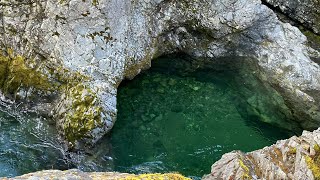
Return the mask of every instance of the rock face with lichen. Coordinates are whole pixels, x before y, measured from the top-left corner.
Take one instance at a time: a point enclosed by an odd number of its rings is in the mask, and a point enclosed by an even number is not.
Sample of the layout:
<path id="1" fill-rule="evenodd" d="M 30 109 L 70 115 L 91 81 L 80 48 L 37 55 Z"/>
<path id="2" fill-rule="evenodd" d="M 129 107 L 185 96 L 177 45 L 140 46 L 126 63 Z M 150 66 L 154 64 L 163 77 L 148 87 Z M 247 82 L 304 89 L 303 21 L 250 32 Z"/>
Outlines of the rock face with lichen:
<path id="1" fill-rule="evenodd" d="M 304 1 L 296 0 L 262 0 L 266 3 L 276 8 L 294 20 L 297 21 L 307 28 L 318 34 L 320 34 L 320 1 L 318 0 L 302 0 Z"/>
<path id="2" fill-rule="evenodd" d="M 161 55 L 176 52 L 184 52 L 201 61 L 231 56 L 249 57 L 257 63 L 257 70 L 261 80 L 269 82 L 284 98 L 286 104 L 291 110 L 291 116 L 302 128 L 311 129 L 320 126 L 319 96 L 320 84 L 320 67 L 309 58 L 320 54 L 305 45 L 306 37 L 296 28 L 288 24 L 280 22 L 272 10 L 265 6 L 258 0 L 241 0 L 198 1 L 152 0 L 148 1 L 106 0 L 93 1 L 71 0 L 58 1 L 54 0 L 12 1 L 0 0 L 0 45 L 1 49 L 0 66 L 0 74 L 6 75 L 7 79 L 0 79 L 2 84 L 1 91 L 6 97 L 12 100 L 21 101 L 36 107 L 41 107 L 42 103 L 51 103 L 47 110 L 56 120 L 58 130 L 70 148 L 81 148 L 81 145 L 92 145 L 111 129 L 115 122 L 116 114 L 116 99 L 117 87 L 124 78 L 133 79 L 141 70 L 149 68 L 152 59 Z"/>
<path id="3" fill-rule="evenodd" d="M 279 141 L 275 144 L 269 147 L 266 147 L 262 149 L 248 153 L 243 153 L 239 151 L 234 151 L 223 155 L 221 159 L 212 165 L 211 174 L 207 175 L 203 177 L 204 180 L 217 179 L 306 179 L 311 180 L 320 178 L 320 129 L 313 132 L 304 131 L 301 137 L 297 137 L 295 136 L 289 139 Z"/>
<path id="4" fill-rule="evenodd" d="M 172 179 L 177 180 L 192 180 L 189 178 L 187 178 L 179 174 L 174 173 L 160 174 L 144 174 L 138 175 L 122 173 L 111 172 L 101 173 L 94 172 L 90 173 L 83 172 L 79 170 L 70 170 L 66 171 L 52 170 L 47 170 L 45 171 L 41 171 L 34 173 L 27 174 L 19 177 L 11 178 L 9 179 L 16 180 L 30 180 L 51 179 L 63 179 L 70 180 L 68 179 L 77 180 L 113 180 L 120 179 L 124 180 L 145 179 L 159 179 L 168 180 Z M 6 180 L 6 178 L 2 179 Z"/>

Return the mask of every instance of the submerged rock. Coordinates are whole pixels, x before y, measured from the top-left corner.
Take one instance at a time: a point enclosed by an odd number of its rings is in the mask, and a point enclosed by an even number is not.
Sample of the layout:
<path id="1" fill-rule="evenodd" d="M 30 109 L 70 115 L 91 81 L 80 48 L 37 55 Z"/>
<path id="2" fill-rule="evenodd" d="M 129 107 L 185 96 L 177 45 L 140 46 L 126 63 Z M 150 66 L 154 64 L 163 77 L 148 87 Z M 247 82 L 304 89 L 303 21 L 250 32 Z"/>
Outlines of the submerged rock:
<path id="1" fill-rule="evenodd" d="M 312 132 L 304 131 L 301 137 L 297 137 L 295 136 L 286 140 L 281 140 L 272 146 L 263 148 L 263 149 L 247 153 L 243 153 L 239 151 L 234 151 L 223 155 L 221 159 L 212 165 L 211 174 L 207 175 L 203 177 L 204 180 L 215 179 L 310 179 L 320 179 L 320 129 L 319 129 Z"/>
<path id="2" fill-rule="evenodd" d="M 24 76 L 18 73 L 11 80 L 21 79 L 9 98 L 18 99 L 22 92 L 28 92 L 29 102 L 36 104 L 42 103 L 43 96 L 49 97 L 49 101 L 53 103 L 53 109 L 47 109 L 55 117 L 58 130 L 68 144 L 69 148 L 81 148 L 81 144 L 91 145 L 96 142 L 113 127 L 116 115 L 116 99 L 117 87 L 122 80 L 126 78 L 131 79 L 142 70 L 148 68 L 152 59 L 161 55 L 174 52 L 184 52 L 201 62 L 208 63 L 217 58 L 231 56 L 250 57 L 257 68 L 257 73 L 262 80 L 270 83 L 284 97 L 286 105 L 292 110 L 292 116 L 303 128 L 310 129 L 318 127 L 320 123 L 319 101 L 320 79 L 320 69 L 318 65 L 310 60 L 311 49 L 305 46 L 306 38 L 298 29 L 288 24 L 281 23 L 277 18 L 274 12 L 257 0 L 233 1 L 228 0 L 214 1 L 164 1 L 160 0 L 145 1 L 107 0 L 91 1 L 71 0 L 59 1 L 53 0 L 24 3 L 15 0 L 1 2 L 0 46 L 4 57 L 9 57 L 10 62 L 14 62 L 10 52 L 34 61 L 25 61 L 25 66 L 40 74 L 33 76 Z M 51 82 L 49 91 L 34 83 L 28 84 L 35 77 L 41 81 Z M 3 81 L 3 87 L 7 87 L 12 81 Z M 28 91 L 28 89 L 37 89 L 43 91 Z"/>

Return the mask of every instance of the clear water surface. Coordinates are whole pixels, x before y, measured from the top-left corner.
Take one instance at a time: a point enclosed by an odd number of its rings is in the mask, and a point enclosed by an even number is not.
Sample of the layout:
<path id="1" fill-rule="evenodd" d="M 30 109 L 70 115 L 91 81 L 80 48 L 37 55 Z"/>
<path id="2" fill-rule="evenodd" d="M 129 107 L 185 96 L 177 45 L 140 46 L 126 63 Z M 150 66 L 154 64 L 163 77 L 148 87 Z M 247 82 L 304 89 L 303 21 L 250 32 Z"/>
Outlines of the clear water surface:
<path id="1" fill-rule="evenodd" d="M 290 114 L 285 106 L 281 97 L 269 86 L 261 82 L 255 75 L 255 70 L 248 66 L 245 60 L 229 58 L 217 60 L 216 62 L 195 62 L 191 59 L 184 56 L 177 55 L 160 58 L 154 61 L 151 69 L 140 74 L 134 80 L 122 82 L 118 90 L 118 118 L 111 135 L 102 139 L 95 148 L 86 153 L 72 154 L 65 154 L 62 147 L 57 140 L 58 136 L 53 124 L 44 119 L 31 115 L 16 116 L 6 107 L 0 107 L 0 176 L 15 176 L 30 172 L 46 169 L 66 169 L 76 167 L 85 171 L 115 171 L 136 173 L 159 172 L 179 172 L 187 176 L 199 177 L 210 172 L 210 166 L 224 154 L 233 150 L 252 151 L 273 144 L 277 140 L 287 138 L 294 134 L 292 130 L 296 127 L 290 120 Z M 290 127 L 291 131 L 280 128 L 278 126 Z M 72 157 L 73 161 L 66 159 Z"/>
<path id="2" fill-rule="evenodd" d="M 150 172 L 165 172 L 176 171 L 188 176 L 201 176 L 210 172 L 211 164 L 220 159 L 223 154 L 233 150 L 252 151 L 273 144 L 277 140 L 287 138 L 294 134 L 292 132 L 269 124 L 289 124 L 282 98 L 269 86 L 259 81 L 243 59 L 221 59 L 222 62 L 196 64 L 188 58 L 176 56 L 174 57 L 164 57 L 154 61 L 151 69 L 139 75 L 133 80 L 122 83 L 118 90 L 118 119 L 111 135 L 115 170 L 125 172 L 141 173 Z M 233 64 L 232 60 L 239 61 Z"/>

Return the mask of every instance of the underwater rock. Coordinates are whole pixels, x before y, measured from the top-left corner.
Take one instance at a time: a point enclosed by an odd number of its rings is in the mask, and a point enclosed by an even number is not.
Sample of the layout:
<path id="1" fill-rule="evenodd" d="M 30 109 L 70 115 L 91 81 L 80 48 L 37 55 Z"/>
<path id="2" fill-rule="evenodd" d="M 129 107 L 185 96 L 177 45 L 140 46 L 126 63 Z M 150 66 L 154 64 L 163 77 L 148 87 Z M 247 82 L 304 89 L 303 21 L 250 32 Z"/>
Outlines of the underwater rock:
<path id="1" fill-rule="evenodd" d="M 303 128 L 311 129 L 320 126 L 320 114 L 319 110 L 320 70 L 319 66 L 310 59 L 310 49 L 305 45 L 306 37 L 296 28 L 290 25 L 279 21 L 273 11 L 257 0 L 232 1 L 228 0 L 214 1 L 172 1 L 154 0 L 146 1 L 106 0 L 92 1 L 70 0 L 58 1 L 54 0 L 44 1 L 37 0 L 26 3 L 16 0 L 12 1 L 1 1 L 0 44 L 3 56 L 10 56 L 9 50 L 26 59 L 34 59 L 38 66 L 34 66 L 34 61 L 27 61 L 25 66 L 37 70 L 40 74 L 36 75 L 40 81 L 46 80 L 54 84 L 49 86 L 55 94 L 50 101 L 54 108 L 49 110 L 57 120 L 56 126 L 70 148 L 81 148 L 81 144 L 90 145 L 96 142 L 113 127 L 116 115 L 116 99 L 117 87 L 123 79 L 132 79 L 143 70 L 149 68 L 152 59 L 161 55 L 176 52 L 185 52 L 201 62 L 207 63 L 218 57 L 237 56 L 254 58 L 261 79 L 270 83 L 284 98 L 287 105 L 292 111 L 295 118 Z M 30 84 L 19 82 L 17 87 L 30 86 L 34 89 L 43 89 L 37 84 Z M 27 96 L 42 99 L 40 94 L 33 91 Z M 13 90 L 13 95 L 7 97 L 16 98 L 20 95 Z M 24 81 L 29 82 L 34 77 L 26 76 Z M 4 81 L 0 79 L 4 86 L 8 86 L 9 81 Z M 21 75 L 16 73 L 16 79 L 21 79 Z M 1 61 L 0 70 L 4 67 Z"/>
<path id="2" fill-rule="evenodd" d="M 295 136 L 286 140 L 281 140 L 272 146 L 263 148 L 263 149 L 247 153 L 245 153 L 238 151 L 234 151 L 223 155 L 221 159 L 212 165 L 211 174 L 207 175 L 203 177 L 204 180 L 217 179 L 311 179 L 320 179 L 319 169 L 320 171 L 320 129 L 319 129 L 312 132 L 304 131 L 300 137 Z"/>

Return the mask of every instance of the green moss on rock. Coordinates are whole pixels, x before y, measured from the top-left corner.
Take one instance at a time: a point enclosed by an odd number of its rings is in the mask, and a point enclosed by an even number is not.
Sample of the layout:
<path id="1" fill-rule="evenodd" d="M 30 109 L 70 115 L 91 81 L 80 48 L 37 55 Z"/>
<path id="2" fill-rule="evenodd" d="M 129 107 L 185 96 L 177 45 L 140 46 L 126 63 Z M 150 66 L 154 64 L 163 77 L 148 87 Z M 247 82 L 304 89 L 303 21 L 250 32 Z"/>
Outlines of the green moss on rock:
<path id="1" fill-rule="evenodd" d="M 63 135 L 67 141 L 73 145 L 78 140 L 85 138 L 90 138 L 92 130 L 103 126 L 101 118 L 102 108 L 99 103 L 96 92 L 93 92 L 89 86 L 84 84 L 89 84 L 90 78 L 78 72 L 75 72 L 68 70 L 61 65 L 57 64 L 51 64 L 48 62 L 45 68 L 47 74 L 42 73 L 39 69 L 40 69 L 35 60 L 27 58 L 23 56 L 15 54 L 12 49 L 8 49 L 5 51 L 0 53 L 0 91 L 4 93 L 6 96 L 15 98 L 20 89 L 28 90 L 30 87 L 40 92 L 56 92 L 64 96 L 62 105 L 65 110 L 63 112 L 58 118 L 60 123 L 62 122 L 61 128 L 62 130 L 61 134 Z"/>
<path id="2" fill-rule="evenodd" d="M 15 54 L 12 49 L 8 49 L 5 53 L 0 52 L 0 87 L 1 91 L 7 95 L 15 95 L 20 88 L 28 88 L 32 87 L 38 90 L 47 91 L 52 90 L 52 86 L 49 82 L 48 78 L 42 73 L 36 70 L 38 68 L 32 68 L 27 65 L 31 64 L 33 60 L 24 57 L 20 55 Z"/>
<path id="3" fill-rule="evenodd" d="M 250 170 L 249 169 L 240 158 L 239 160 L 239 164 L 242 169 L 243 169 L 244 173 L 242 175 L 241 179 L 252 179 L 250 175 L 249 176 Z"/>
<path id="4" fill-rule="evenodd" d="M 320 149 L 319 145 L 315 144 L 317 145 L 314 146 L 315 154 L 314 156 L 305 156 L 305 160 L 309 169 L 311 170 L 314 176 L 314 179 L 316 180 L 320 180 Z"/>
<path id="5" fill-rule="evenodd" d="M 101 117 L 102 110 L 101 106 L 97 105 L 98 100 L 96 94 L 88 87 L 82 84 L 79 84 L 70 88 L 67 92 L 67 99 L 71 99 L 71 109 L 67 112 L 63 126 L 63 129 L 66 140 L 74 145 L 77 140 L 90 137 L 90 132 L 97 127 L 102 126 Z"/>
<path id="6" fill-rule="evenodd" d="M 320 36 L 315 34 L 310 31 L 301 31 L 303 32 L 305 36 L 308 36 L 306 37 L 313 41 L 320 44 Z"/>
<path id="7" fill-rule="evenodd" d="M 308 45 L 313 48 L 317 50 L 320 50 L 320 35 L 315 34 L 312 32 L 304 29 L 300 29 L 303 34 L 307 37 L 308 41 Z"/>

